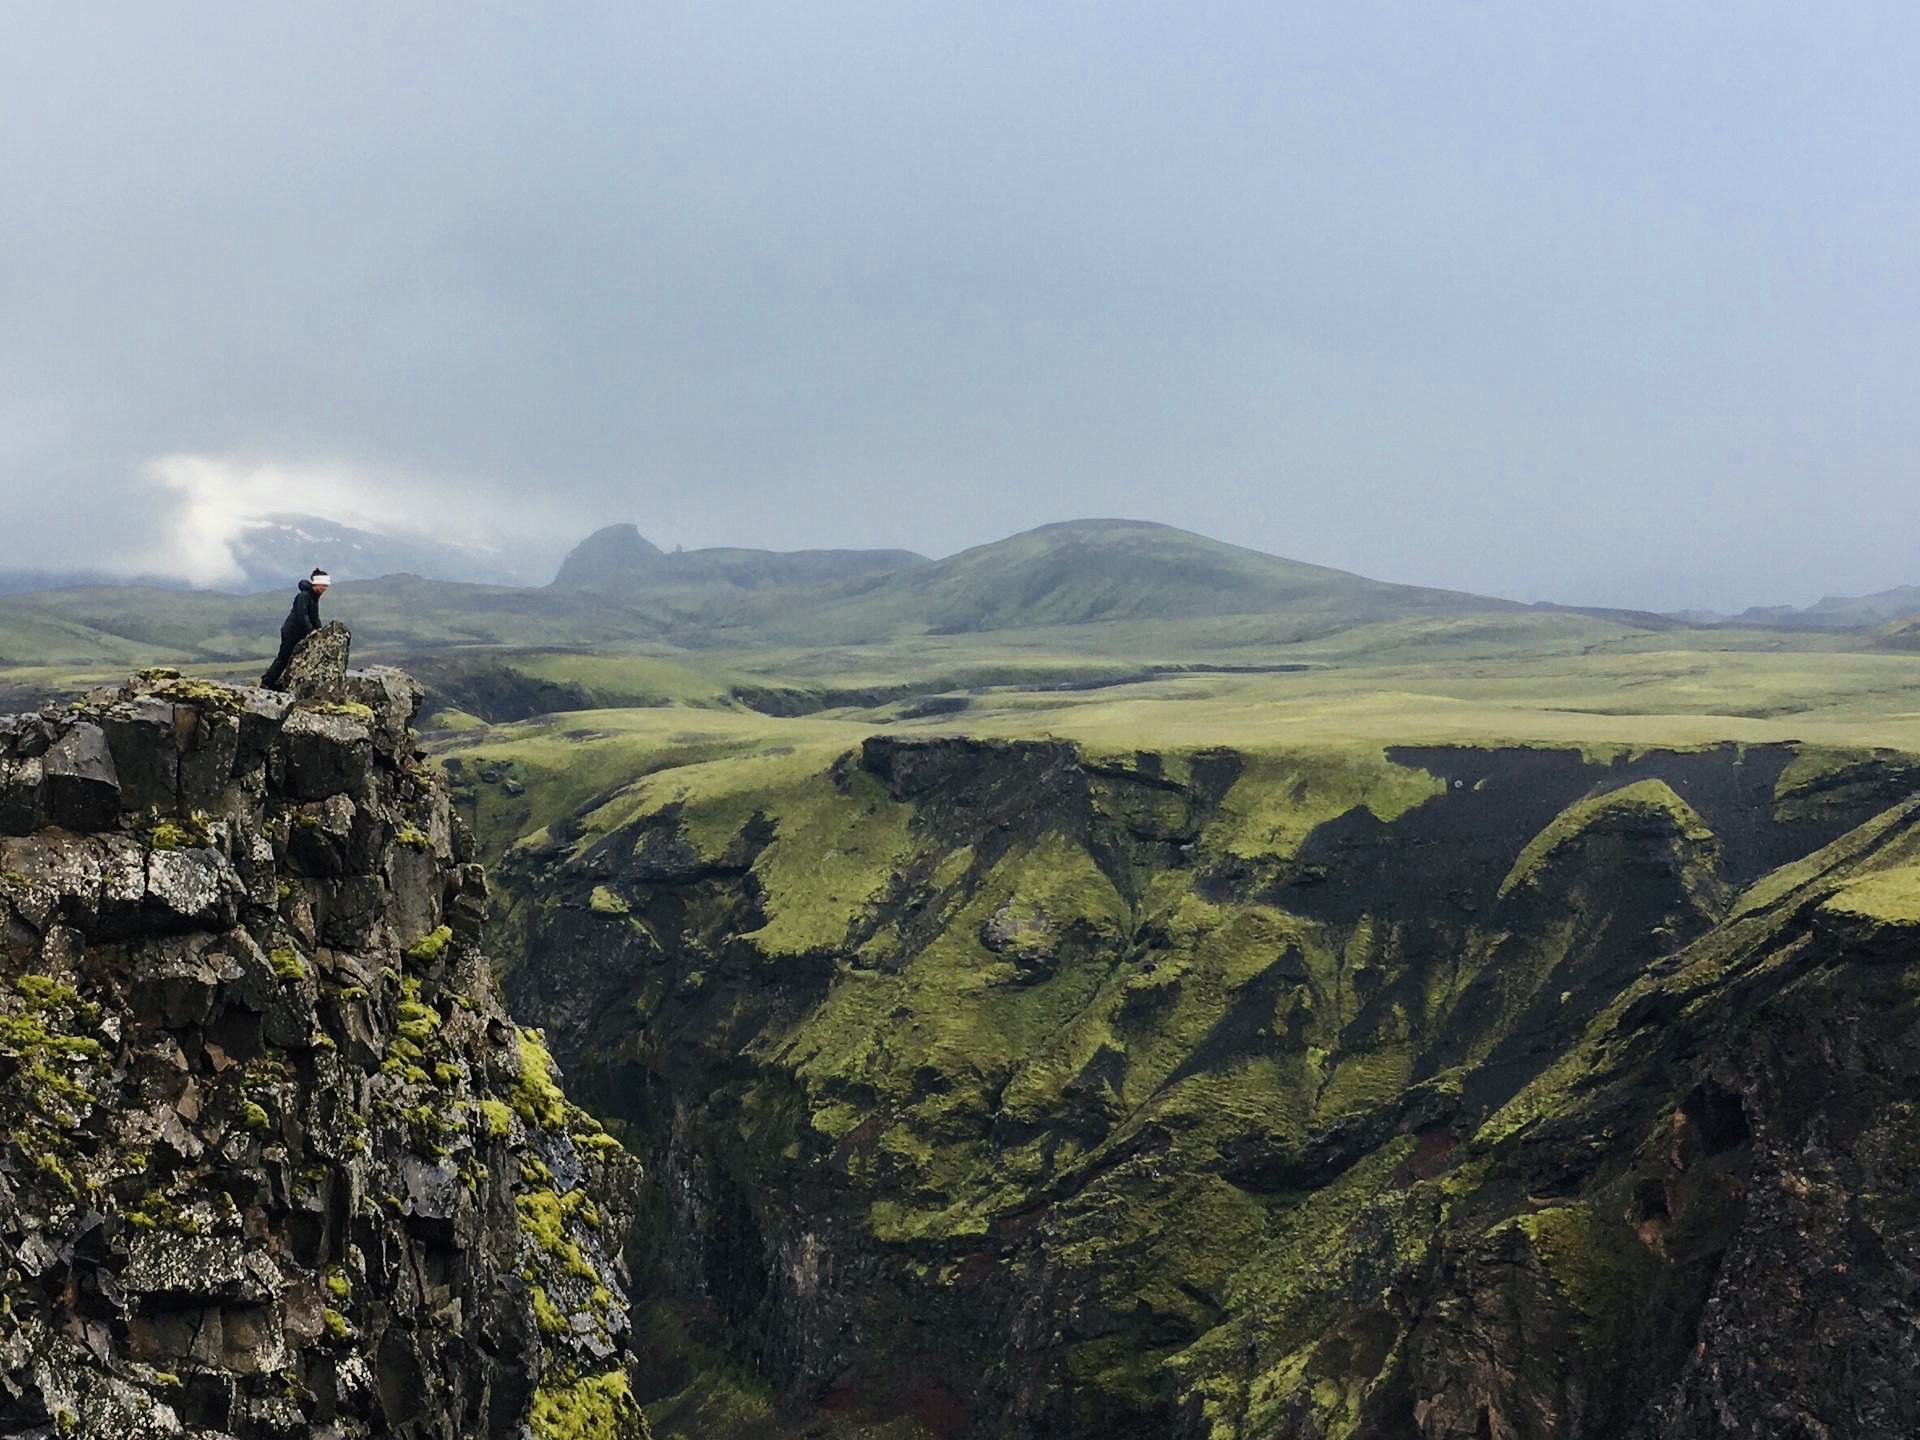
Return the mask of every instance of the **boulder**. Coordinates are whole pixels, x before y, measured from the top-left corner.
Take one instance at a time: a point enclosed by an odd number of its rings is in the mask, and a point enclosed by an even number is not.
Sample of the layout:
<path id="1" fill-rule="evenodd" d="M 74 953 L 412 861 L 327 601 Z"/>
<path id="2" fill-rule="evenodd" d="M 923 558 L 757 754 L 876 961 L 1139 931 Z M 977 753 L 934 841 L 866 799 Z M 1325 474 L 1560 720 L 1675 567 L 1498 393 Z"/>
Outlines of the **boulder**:
<path id="1" fill-rule="evenodd" d="M 0 841 L 0 870 L 18 878 L 31 890 L 44 893 L 61 914 L 84 931 L 92 929 L 98 919 L 105 866 L 102 846 L 92 838 L 43 832 L 32 836 Z"/>
<path id="2" fill-rule="evenodd" d="M 233 923 L 235 902 L 245 891 L 224 856 L 211 849 L 154 852 L 148 857 L 146 923 L 155 934 L 183 928 L 224 929 Z"/>
<path id="3" fill-rule="evenodd" d="M 203 1022 L 210 1016 L 220 979 L 218 969 L 206 958 L 207 940 L 201 939 L 156 946 L 146 955 L 134 977 L 131 994 L 131 1012 L 143 1023 L 179 1030 Z"/>
<path id="4" fill-rule="evenodd" d="M 170 812 L 174 804 L 179 780 L 179 748 L 176 742 L 175 707 L 171 701 L 147 695 L 112 706 L 102 714 L 100 720 L 120 783 L 123 803 L 130 809 Z"/>
<path id="5" fill-rule="evenodd" d="M 335 794 L 322 801 L 311 802 L 290 812 L 287 818 L 287 860 L 294 873 L 303 876 L 326 876 L 340 874 L 348 869 L 347 857 L 358 809 L 346 794 Z"/>
<path id="6" fill-rule="evenodd" d="M 370 727 L 364 717 L 351 713 L 314 709 L 297 709 L 288 717 L 281 731 L 285 746 L 286 785 L 295 798 L 307 801 L 325 800 L 337 794 L 358 795 L 364 793 L 372 763 Z"/>
<path id="7" fill-rule="evenodd" d="M 76 722 L 48 749 L 42 761 L 48 814 L 54 824 L 73 830 L 105 829 L 116 823 L 120 808 L 120 781 L 106 734 L 100 725 L 87 721 Z"/>
<path id="8" fill-rule="evenodd" d="M 28 835 L 43 822 L 43 761 L 37 757 L 12 760 L 0 760 L 0 834 L 18 836 Z"/>
<path id="9" fill-rule="evenodd" d="M 299 700 L 339 700 L 345 698 L 347 669 L 352 634 L 342 622 L 332 620 L 304 639 L 295 652 L 286 677 L 285 688 Z"/>
<path id="10" fill-rule="evenodd" d="M 391 756 L 402 754 L 411 746 L 414 723 L 424 699 L 424 689 L 413 677 L 394 667 L 378 666 L 350 673 L 345 677 L 344 694 L 348 701 L 367 706 L 373 713 L 375 746 L 384 754 Z"/>
<path id="11" fill-rule="evenodd" d="M 183 706 L 177 708 L 178 781 L 184 809 L 213 808 L 220 804 L 221 793 L 235 773 L 241 751 L 242 718 L 230 713 L 192 709 Z"/>
<path id="12" fill-rule="evenodd" d="M 385 892 L 380 877 L 373 875 L 350 875 L 335 880 L 327 887 L 321 908 L 319 937 L 327 943 L 347 948 L 361 947 L 371 942 L 376 928 L 384 917 Z"/>

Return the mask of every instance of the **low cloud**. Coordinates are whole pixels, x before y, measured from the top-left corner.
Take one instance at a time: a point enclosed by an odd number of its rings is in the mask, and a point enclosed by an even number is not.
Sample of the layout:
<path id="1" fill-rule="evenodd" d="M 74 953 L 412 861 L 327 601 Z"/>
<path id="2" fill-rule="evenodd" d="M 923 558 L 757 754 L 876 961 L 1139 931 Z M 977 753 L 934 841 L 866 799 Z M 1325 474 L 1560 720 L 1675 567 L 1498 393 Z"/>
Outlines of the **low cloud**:
<path id="1" fill-rule="evenodd" d="M 151 508 L 157 519 L 145 533 L 100 557 L 103 568 L 121 575 L 184 581 L 197 586 L 222 586 L 245 578 L 235 550 L 249 526 L 273 516 L 311 515 L 389 538 L 423 539 L 495 554 L 514 545 L 552 546 L 580 536 L 579 523 L 545 505 L 531 534 L 523 507 L 452 481 L 397 470 L 338 461 L 308 462 L 185 453 L 160 456 L 140 467 L 136 501 Z"/>

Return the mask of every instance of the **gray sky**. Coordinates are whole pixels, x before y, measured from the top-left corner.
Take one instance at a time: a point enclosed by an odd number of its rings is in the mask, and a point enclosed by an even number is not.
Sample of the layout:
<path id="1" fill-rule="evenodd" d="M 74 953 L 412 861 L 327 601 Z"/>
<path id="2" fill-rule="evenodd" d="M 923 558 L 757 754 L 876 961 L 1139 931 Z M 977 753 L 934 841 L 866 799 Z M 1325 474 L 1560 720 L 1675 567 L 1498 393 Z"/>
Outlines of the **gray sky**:
<path id="1" fill-rule="evenodd" d="M 1920 582 L 1920 160 L 1920 12 L 1905 4 L 874 4 L 15 4 L 0 55 L 0 567 L 103 563 L 214 576 L 235 515 L 281 508 L 551 545 L 629 518 L 660 544 L 900 545 L 939 555 L 1057 518 L 1133 515 L 1376 576 L 1568 602 L 1731 608 Z"/>

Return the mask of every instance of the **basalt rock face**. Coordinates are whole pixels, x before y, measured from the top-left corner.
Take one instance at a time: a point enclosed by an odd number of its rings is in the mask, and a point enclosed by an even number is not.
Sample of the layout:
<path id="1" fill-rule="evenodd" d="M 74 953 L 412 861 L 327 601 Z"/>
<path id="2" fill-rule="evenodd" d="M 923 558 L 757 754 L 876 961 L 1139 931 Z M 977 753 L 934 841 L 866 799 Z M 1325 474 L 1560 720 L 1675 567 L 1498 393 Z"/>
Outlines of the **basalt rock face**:
<path id="1" fill-rule="evenodd" d="M 545 1023 L 586 1104 L 616 1118 L 657 1177 L 635 1235 L 660 1343 L 639 1375 L 660 1434 L 839 1435 L 883 1421 L 897 1437 L 1422 1437 L 1426 1440 L 1905 1435 L 1920 1431 L 1920 1147 L 1920 815 L 1909 761 L 1780 747 L 1644 753 L 1599 763 L 1574 751 L 1450 748 L 1338 754 L 1090 754 L 1066 742 L 877 739 L 815 771 L 783 758 L 638 779 L 521 846 L 501 872 L 515 1012 Z"/>
<path id="2" fill-rule="evenodd" d="M 627 1307 L 616 1236 L 637 1192 L 638 1166 L 560 1091 L 547 1050 L 503 1012 L 479 941 L 488 885 L 436 779 L 416 761 L 411 726 L 420 690 L 398 671 L 344 672 L 345 645 L 307 649 L 313 701 L 152 673 L 59 710 L 0 721 L 0 1381 L 0 1436 L 330 1438 L 643 1436 L 630 1391 Z"/>

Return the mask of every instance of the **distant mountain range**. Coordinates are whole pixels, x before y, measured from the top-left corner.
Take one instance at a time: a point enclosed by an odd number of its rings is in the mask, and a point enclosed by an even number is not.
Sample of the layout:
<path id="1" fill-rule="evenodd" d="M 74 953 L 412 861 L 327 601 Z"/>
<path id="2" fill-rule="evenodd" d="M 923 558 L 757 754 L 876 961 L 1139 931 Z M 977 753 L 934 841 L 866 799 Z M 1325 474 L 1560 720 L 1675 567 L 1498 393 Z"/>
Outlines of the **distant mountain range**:
<path id="1" fill-rule="evenodd" d="M 250 662 L 277 629 L 294 581 L 320 563 L 339 581 L 328 610 L 349 617 L 363 645 L 393 656 L 478 646 L 613 649 L 639 644 L 689 648 L 842 645 L 1081 626 L 1133 627 L 1159 627 L 1152 642 L 1168 653 L 1221 643 L 1288 645 L 1371 624 L 1484 616 L 1511 630 L 1576 616 L 1632 630 L 1707 624 L 1766 628 L 1876 631 L 1867 643 L 1884 648 L 1912 648 L 1914 635 L 1893 622 L 1920 611 L 1920 586 L 1808 607 L 1748 611 L 1739 616 L 1677 616 L 1543 605 L 1392 583 L 1262 553 L 1163 525 L 1105 518 L 1048 525 L 936 561 L 905 550 L 771 551 L 729 548 L 665 552 L 628 524 L 598 530 L 567 553 L 550 584 L 515 574 L 499 554 L 407 536 L 382 535 L 305 516 L 279 514 L 250 525 L 236 549 L 250 595 L 101 582 L 97 576 L 32 576 L 32 593 L 0 593 L 0 666 Z M 1078 642 L 1062 637 L 1047 643 L 1070 651 Z"/>
<path id="2" fill-rule="evenodd" d="M 1850 630 L 1870 627 L 1920 614 L 1920 586 L 1906 585 L 1860 597 L 1825 597 L 1810 607 L 1798 608 L 1788 606 L 1754 607 L 1730 617 L 1705 612 L 1687 617 L 1704 623 L 1752 625 L 1773 628 L 1832 630 Z"/>
<path id="3" fill-rule="evenodd" d="M 0 598 L 0 664 L 196 663 L 253 657 L 280 623 L 293 579 L 310 569 L 309 554 L 337 570 L 328 611 L 349 616 L 363 645 L 405 654 L 477 645 L 613 648 L 638 642 L 688 647 L 845 644 L 1095 624 L 1181 624 L 1211 629 L 1226 616 L 1268 643 L 1287 643 L 1382 620 L 1528 610 L 1512 601 L 1398 585 L 1276 557 L 1161 525 L 1115 519 L 1050 525 L 934 562 L 906 551 L 660 551 L 629 525 L 603 529 L 577 546 L 545 587 L 492 585 L 409 574 L 362 581 L 312 527 L 283 523 L 274 542 L 287 547 L 278 585 L 254 595 L 93 585 Z"/>
<path id="4" fill-rule="evenodd" d="M 907 550 L 808 550 L 785 552 L 732 548 L 666 552 L 645 539 L 633 524 L 618 524 L 596 531 L 567 554 L 551 587 L 563 591 L 598 591 L 630 587 L 681 589 L 715 586 L 747 590 L 813 586 L 927 565 L 926 557 Z"/>

